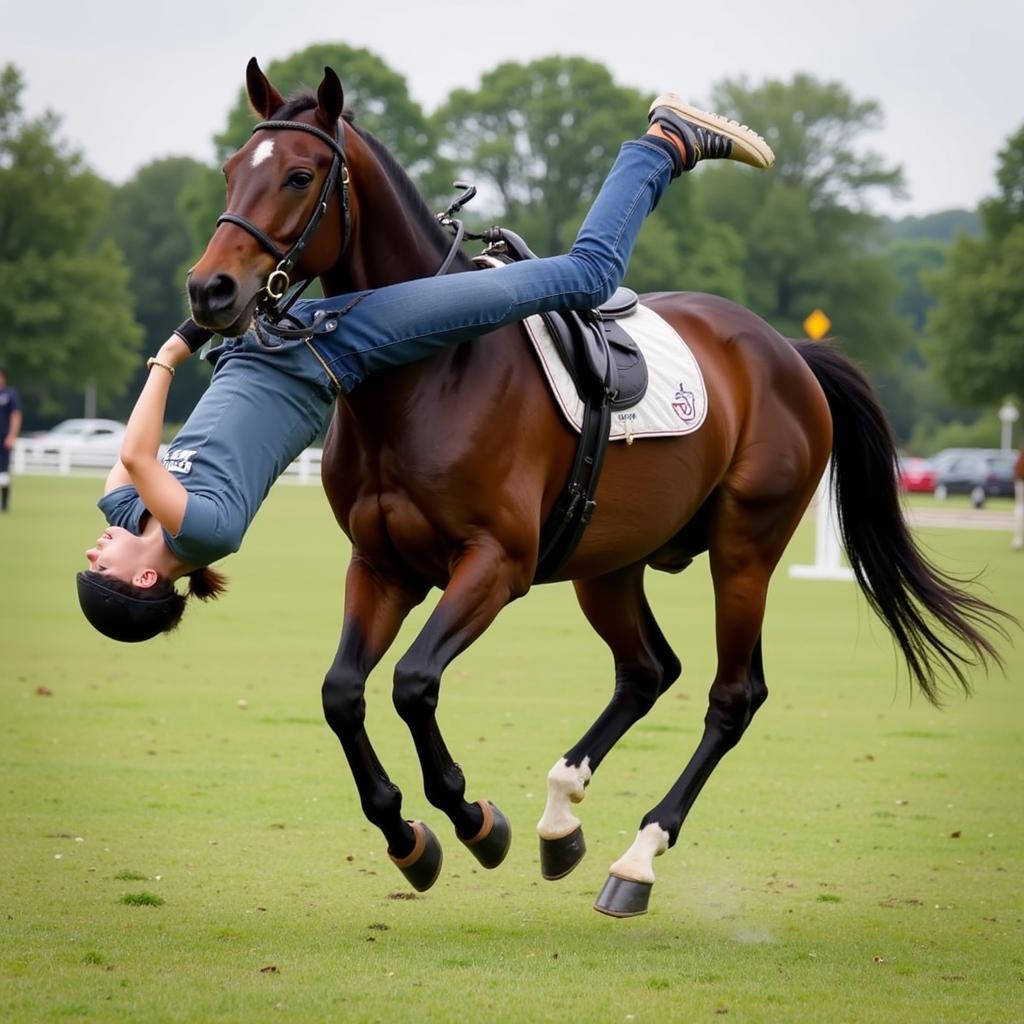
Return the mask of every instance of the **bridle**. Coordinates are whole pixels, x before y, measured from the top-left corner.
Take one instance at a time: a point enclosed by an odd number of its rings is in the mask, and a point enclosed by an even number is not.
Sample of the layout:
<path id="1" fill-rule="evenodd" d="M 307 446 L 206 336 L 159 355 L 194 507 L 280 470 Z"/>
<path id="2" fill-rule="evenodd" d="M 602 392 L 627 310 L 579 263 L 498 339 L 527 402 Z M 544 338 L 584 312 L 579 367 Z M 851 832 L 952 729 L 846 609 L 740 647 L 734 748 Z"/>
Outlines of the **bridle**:
<path id="1" fill-rule="evenodd" d="M 279 348 L 285 341 L 307 338 L 314 333 L 335 328 L 338 314 L 319 309 L 310 325 L 304 325 L 287 311 L 313 280 L 309 277 L 292 286 L 291 273 L 323 219 L 335 189 L 339 188 L 342 214 L 342 242 L 339 256 L 347 250 L 351 232 L 350 180 L 344 146 L 345 126 L 342 120 L 337 121 L 337 138 L 312 125 L 298 121 L 270 119 L 259 123 L 252 129 L 252 134 L 262 130 L 290 130 L 308 133 L 324 142 L 332 150 L 332 161 L 314 208 L 298 240 L 284 253 L 264 231 L 245 217 L 229 212 L 220 214 L 216 224 L 229 223 L 246 230 L 278 263 L 265 282 L 254 322 L 257 338 L 263 348 Z M 476 194 L 476 187 L 457 182 L 455 186 L 466 191 L 437 217 L 441 224 L 453 232 L 453 240 L 448 252 L 434 276 L 446 274 L 465 238 L 486 238 L 465 231 L 463 223 L 453 216 Z M 267 335 L 277 337 L 273 343 Z"/>
<path id="2" fill-rule="evenodd" d="M 348 245 L 351 223 L 349 183 L 349 175 L 344 147 L 344 122 L 338 121 L 335 137 L 317 127 L 299 121 L 281 120 L 267 120 L 257 124 L 252 130 L 252 134 L 262 130 L 285 130 L 300 131 L 316 136 L 332 150 L 332 161 L 314 208 L 298 239 L 286 252 L 282 252 L 270 237 L 259 227 L 240 215 L 229 212 L 220 215 L 216 224 L 231 223 L 245 230 L 277 261 L 276 267 L 268 276 L 259 305 L 260 313 L 273 325 L 286 316 L 288 308 L 308 285 L 312 278 L 300 282 L 292 294 L 286 298 L 286 294 L 292 285 L 291 273 L 324 218 L 332 195 L 339 186 L 342 216 L 342 254 Z"/>

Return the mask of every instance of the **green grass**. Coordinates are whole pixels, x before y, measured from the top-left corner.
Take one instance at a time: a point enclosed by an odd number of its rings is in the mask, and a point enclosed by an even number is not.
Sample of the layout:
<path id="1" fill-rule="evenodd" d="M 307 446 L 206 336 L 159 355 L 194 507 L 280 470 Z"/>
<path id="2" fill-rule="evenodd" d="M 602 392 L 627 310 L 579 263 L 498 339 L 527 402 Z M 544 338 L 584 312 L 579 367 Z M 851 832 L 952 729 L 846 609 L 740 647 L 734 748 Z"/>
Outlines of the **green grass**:
<path id="1" fill-rule="evenodd" d="M 429 820 L 445 844 L 446 864 L 435 888 L 413 900 L 360 811 L 340 748 L 320 717 L 319 685 L 337 640 L 346 549 L 318 488 L 278 487 L 230 568 L 232 588 L 218 606 L 191 610 L 178 636 L 135 647 L 106 643 L 80 620 L 71 577 L 102 524 L 92 508 L 99 481 L 17 478 L 12 514 L 1 520 L 0 765 L 4 826 L 0 834 L 0 1020 L 21 1021 L 451 1021 L 1019 1021 L 1024 994 L 1022 646 L 1007 649 L 1007 674 L 976 678 L 977 696 L 937 711 L 910 692 L 887 640 L 851 584 L 790 581 L 784 567 L 812 558 L 813 531 L 801 529 L 773 583 L 764 637 L 770 700 L 698 800 L 676 847 L 659 861 L 650 915 L 630 921 L 608 920 L 589 909 L 610 864 L 629 844 L 639 819 L 675 778 L 697 741 L 714 663 L 710 588 L 704 563 L 680 577 L 650 575 L 652 605 L 684 664 L 683 678 L 605 761 L 580 809 L 590 850 L 580 868 L 558 884 L 539 879 L 535 833 L 548 769 L 585 729 L 609 695 L 611 660 L 583 622 L 568 585 L 540 588 L 514 607 L 449 670 L 441 701 L 442 728 L 469 781 L 470 797 L 492 797 L 511 818 L 516 835 L 510 857 L 496 873 L 479 869 L 423 795 L 410 741 L 390 705 L 389 671 L 427 612 L 420 609 L 369 686 L 369 728 L 383 762 L 405 793 L 405 812 Z M 1008 534 L 928 529 L 920 535 L 933 557 L 960 575 L 979 572 L 997 604 L 1024 614 L 1024 556 L 1010 553 Z"/>

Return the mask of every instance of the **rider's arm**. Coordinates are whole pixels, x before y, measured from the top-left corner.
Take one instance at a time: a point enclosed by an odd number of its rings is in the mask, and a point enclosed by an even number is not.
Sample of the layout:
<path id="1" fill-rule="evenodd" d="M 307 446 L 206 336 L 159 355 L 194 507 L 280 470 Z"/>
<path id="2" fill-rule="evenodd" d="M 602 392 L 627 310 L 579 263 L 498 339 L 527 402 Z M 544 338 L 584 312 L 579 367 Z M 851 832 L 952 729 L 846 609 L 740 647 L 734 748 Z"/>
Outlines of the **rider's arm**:
<path id="1" fill-rule="evenodd" d="M 185 361 L 191 353 L 190 348 L 176 333 L 161 346 L 127 424 L 118 465 L 112 470 L 107 482 L 108 491 L 113 479 L 133 484 L 146 508 L 170 533 L 175 534 L 180 530 L 189 494 L 176 477 L 170 474 L 159 460 L 158 453 L 162 437 L 167 397 L 173 375 L 171 370 Z M 126 481 L 120 474 L 120 469 L 127 475 Z"/>
<path id="2" fill-rule="evenodd" d="M 169 341 L 177 337 L 188 347 L 189 353 L 195 353 L 208 341 L 212 338 L 213 332 L 198 326 L 192 319 L 187 319 L 175 329 Z M 119 487 L 134 483 L 132 477 L 121 460 L 119 459 L 112 468 L 105 482 L 104 495 Z"/>
<path id="3" fill-rule="evenodd" d="M 110 471 L 106 480 L 103 493 L 107 494 L 119 487 L 131 484 L 132 480 L 128 472 L 119 458 Z"/>

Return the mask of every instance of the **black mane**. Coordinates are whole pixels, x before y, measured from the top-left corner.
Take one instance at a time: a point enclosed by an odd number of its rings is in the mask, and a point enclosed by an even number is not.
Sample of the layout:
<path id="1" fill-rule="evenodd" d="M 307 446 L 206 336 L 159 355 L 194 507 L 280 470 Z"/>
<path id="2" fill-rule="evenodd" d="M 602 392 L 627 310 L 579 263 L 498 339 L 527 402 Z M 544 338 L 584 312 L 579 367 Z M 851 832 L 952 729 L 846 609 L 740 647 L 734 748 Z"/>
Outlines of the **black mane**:
<path id="1" fill-rule="evenodd" d="M 446 252 L 451 243 L 451 235 L 438 222 L 435 215 L 408 173 L 382 141 L 364 128 L 356 128 L 354 111 L 346 108 L 342 114 L 343 120 L 358 134 L 380 163 L 385 173 L 409 209 L 411 217 L 418 221 L 422 229 L 433 241 L 440 252 Z M 290 120 L 302 113 L 316 108 L 318 101 L 313 92 L 303 91 L 291 96 L 273 116 L 275 120 Z"/>

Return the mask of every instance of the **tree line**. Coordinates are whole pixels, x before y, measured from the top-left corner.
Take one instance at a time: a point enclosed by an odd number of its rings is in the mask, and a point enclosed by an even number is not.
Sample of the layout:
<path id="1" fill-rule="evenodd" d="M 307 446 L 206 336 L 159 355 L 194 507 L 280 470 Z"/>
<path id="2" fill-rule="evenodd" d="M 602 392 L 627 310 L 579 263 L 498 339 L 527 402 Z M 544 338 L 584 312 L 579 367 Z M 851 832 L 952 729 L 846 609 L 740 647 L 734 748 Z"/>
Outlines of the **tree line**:
<path id="1" fill-rule="evenodd" d="M 816 307 L 826 311 L 845 350 L 862 363 L 876 383 L 902 445 L 925 453 L 947 444 L 996 444 L 1000 428 L 994 410 L 1008 396 L 1024 397 L 1024 125 L 1005 143 L 992 196 L 976 211 L 951 211 L 893 222 L 871 212 L 874 198 L 903 192 L 903 172 L 865 142 L 883 117 L 877 101 L 856 98 L 841 84 L 798 74 L 785 81 L 722 80 L 708 99 L 717 111 L 757 127 L 778 154 L 774 171 L 757 176 L 730 165 L 704 168 L 666 198 L 641 232 L 626 283 L 640 291 L 703 289 L 743 302 L 787 336 L 802 336 L 802 320 Z M 83 388 L 94 383 L 101 415 L 126 416 L 141 376 L 142 354 L 154 350 L 185 314 L 184 271 L 200 254 L 225 203 L 220 161 L 244 143 L 254 122 L 242 88 L 216 139 L 215 167 L 179 155 L 153 161 L 120 187 L 102 181 L 62 137 L 57 114 L 28 118 L 21 105 L 21 73 L 10 65 L 0 75 L 0 363 L 24 396 L 29 427 L 81 413 Z M 622 142 L 642 131 L 645 96 L 588 58 L 556 56 L 494 67 L 471 89 L 457 89 L 430 114 L 410 96 L 405 78 L 368 50 L 321 43 L 268 66 L 268 74 L 283 92 L 316 85 L 326 64 L 338 70 L 357 121 L 387 144 L 438 210 L 450 200 L 455 177 L 475 182 L 481 194 L 466 213 L 474 228 L 500 222 L 522 234 L 539 254 L 564 252 Z M 206 383 L 207 366 L 193 360 L 176 381 L 169 418 L 183 420 Z"/>

